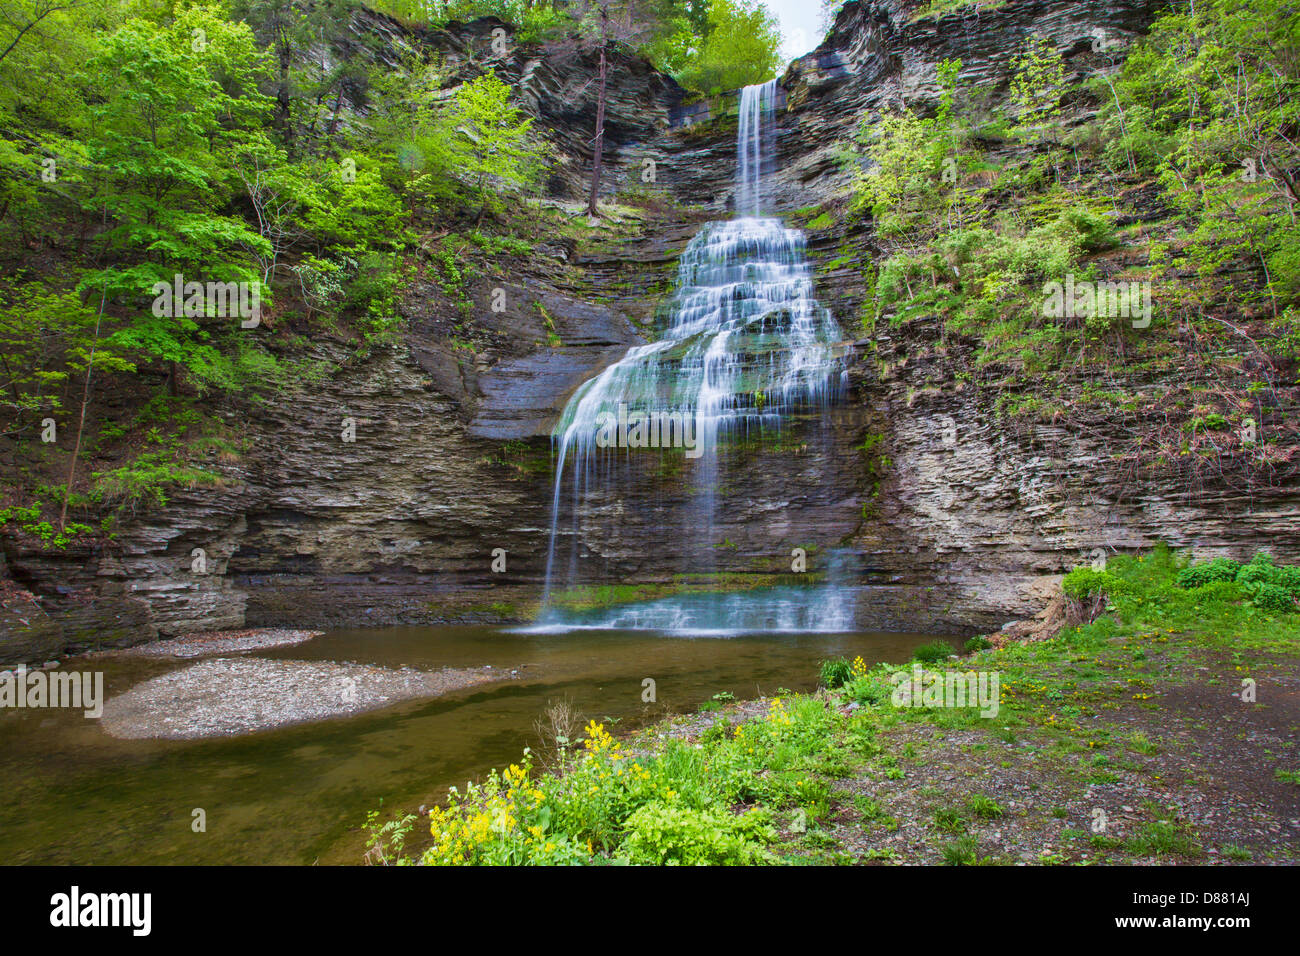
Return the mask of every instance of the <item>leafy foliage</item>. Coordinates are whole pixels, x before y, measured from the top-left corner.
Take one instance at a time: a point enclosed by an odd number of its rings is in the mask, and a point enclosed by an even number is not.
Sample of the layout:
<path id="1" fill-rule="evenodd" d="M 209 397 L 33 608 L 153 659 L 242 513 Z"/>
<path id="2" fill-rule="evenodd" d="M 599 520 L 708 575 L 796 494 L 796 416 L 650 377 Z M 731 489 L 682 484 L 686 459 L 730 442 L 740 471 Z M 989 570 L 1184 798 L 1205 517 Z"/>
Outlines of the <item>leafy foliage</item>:
<path id="1" fill-rule="evenodd" d="M 529 189 L 546 167 L 547 155 L 502 81 L 490 72 L 461 83 L 451 94 L 442 65 L 411 47 L 396 68 L 370 55 L 377 41 L 352 29 L 358 0 L 325 0 L 305 6 L 286 0 L 245 0 L 157 6 L 130 0 L 7 0 L 0 42 L 0 235 L 9 267 L 0 286 L 0 400 L 23 475 L 7 493 L 31 502 L 34 483 L 62 477 L 80 508 L 159 506 L 168 499 L 167 487 L 217 479 L 201 447 L 201 429 L 182 429 L 165 449 L 148 440 L 138 423 L 83 437 L 83 400 L 93 422 L 99 395 L 111 392 L 138 406 L 159 390 L 178 400 L 221 394 L 235 402 L 259 403 L 318 381 L 336 360 L 311 347 L 307 332 L 347 342 L 356 361 L 401 334 L 403 291 L 418 267 L 411 253 L 417 235 L 442 223 L 502 216 L 507 198 Z M 216 284 L 242 294 L 239 317 L 210 290 Z M 185 304 L 178 310 L 157 290 L 182 282 Z M 322 46 L 349 50 L 329 63 L 318 54 Z M 535 25 L 564 16 L 552 7 Z M 257 301 L 257 322 L 242 310 Z"/>
<path id="2" fill-rule="evenodd" d="M 774 840 L 776 833 L 767 822 L 769 815 L 754 809 L 738 816 L 724 809 L 712 808 L 696 809 L 655 802 L 640 806 L 626 821 L 627 836 L 623 845 L 631 863 L 659 865 L 750 865 L 767 862 L 769 857 L 760 844 Z"/>
<path id="3" fill-rule="evenodd" d="M 1172 268 L 1190 267 L 1201 280 L 1189 287 L 1197 304 L 1213 301 L 1223 289 L 1215 274 L 1239 261 L 1258 271 L 1262 280 L 1258 293 L 1242 285 L 1230 291 L 1246 303 L 1263 294 L 1275 316 L 1296 303 L 1300 292 L 1300 235 L 1294 210 L 1300 193 L 1293 174 L 1300 156 L 1294 135 L 1300 104 L 1300 13 L 1286 3 L 1237 0 L 1211 0 L 1170 9 L 1157 19 L 1149 35 L 1127 59 L 1104 114 L 1108 129 L 1115 134 L 1108 151 L 1113 164 L 1130 157 L 1138 169 L 1157 173 L 1168 200 L 1189 218 L 1188 244 L 1170 263 Z"/>
<path id="4" fill-rule="evenodd" d="M 431 843 L 418 862 L 437 865 L 592 863 L 616 862 L 697 865 L 749 864 L 774 861 L 766 846 L 777 838 L 773 816 L 782 809 L 792 809 L 809 822 L 827 813 L 828 789 L 813 780 L 808 768 L 834 762 L 841 750 L 828 733 L 837 718 L 820 701 L 775 699 L 765 715 L 708 735 L 700 748 L 676 741 L 655 755 L 630 754 L 599 722 L 588 722 L 580 748 L 575 754 L 568 739 L 556 740 L 558 763 L 553 774 L 534 774 L 529 751 L 520 762 L 462 791 L 453 789 L 445 805 L 430 811 Z M 763 805 L 740 813 L 732 808 L 742 800 Z"/>
<path id="5" fill-rule="evenodd" d="M 519 110 L 509 102 L 510 88 L 490 71 L 485 75 L 458 88 L 454 105 L 443 120 L 442 126 L 447 152 L 444 157 L 447 167 L 456 171 L 462 182 L 471 187 L 485 210 L 494 197 L 530 184 L 537 175 L 545 152 L 542 146 L 528 143 L 531 119 L 522 118 Z"/>
<path id="6" fill-rule="evenodd" d="M 1178 574 L 1177 581 L 1179 587 L 1188 588 L 1199 588 L 1216 581 L 1235 581 L 1241 568 L 1239 563 L 1227 558 L 1216 558 L 1211 561 L 1189 566 Z"/>
<path id="7" fill-rule="evenodd" d="M 1062 581 L 1062 589 L 1067 596 L 1080 600 L 1103 595 L 1111 597 L 1121 594 L 1131 594 L 1133 589 L 1123 578 L 1106 570 L 1101 570 L 1088 566 L 1081 566 L 1068 573 Z"/>
<path id="8" fill-rule="evenodd" d="M 780 61 L 778 52 L 780 37 L 777 23 L 762 3 L 755 0 L 710 0 L 707 17 L 707 32 L 698 47 L 687 47 L 696 54 L 681 57 L 682 64 L 675 76 L 687 88 L 707 92 L 720 92 L 766 81 L 774 76 Z"/>
<path id="9" fill-rule="evenodd" d="M 1220 558 L 1187 567 L 1178 574 L 1177 583 L 1180 588 L 1200 591 L 1216 583 L 1235 582 L 1241 595 L 1250 599 L 1255 606 L 1267 611 L 1285 613 L 1295 611 L 1300 597 L 1300 567 L 1275 565 L 1269 553 L 1259 552 L 1248 564 L 1240 565 L 1230 559 Z"/>
<path id="10" fill-rule="evenodd" d="M 836 688 L 850 680 L 852 676 L 852 663 L 846 658 L 836 658 L 823 661 L 820 666 L 820 677 L 822 685 L 828 688 Z"/>

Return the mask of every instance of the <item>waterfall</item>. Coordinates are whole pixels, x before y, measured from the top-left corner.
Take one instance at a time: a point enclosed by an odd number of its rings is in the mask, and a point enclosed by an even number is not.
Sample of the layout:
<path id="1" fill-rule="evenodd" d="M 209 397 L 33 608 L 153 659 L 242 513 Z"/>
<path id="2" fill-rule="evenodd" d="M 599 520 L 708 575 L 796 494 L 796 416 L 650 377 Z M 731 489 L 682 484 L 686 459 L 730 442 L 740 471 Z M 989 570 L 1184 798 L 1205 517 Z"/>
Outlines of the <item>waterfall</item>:
<path id="1" fill-rule="evenodd" d="M 762 85 L 746 87 L 742 90 L 739 107 L 737 153 L 737 181 L 736 210 L 738 215 L 759 217 L 763 201 L 761 188 L 765 174 L 769 172 L 773 151 L 776 90 L 776 79 Z"/>
<path id="2" fill-rule="evenodd" d="M 719 450 L 729 436 L 761 428 L 778 429 L 796 409 L 826 409 L 842 384 L 844 365 L 838 344 L 843 336 L 831 313 L 816 301 L 803 233 L 774 218 L 761 218 L 765 180 L 774 163 L 776 81 L 743 89 L 740 102 L 734 220 L 707 223 L 688 244 L 680 259 L 667 327 L 658 341 L 635 348 L 577 389 L 555 425 L 556 471 L 541 623 L 555 620 L 550 607 L 552 588 L 562 578 L 569 586 L 577 583 L 582 507 L 591 494 L 626 476 L 616 473 L 617 457 L 638 449 L 682 448 L 701 494 L 696 504 L 699 553 L 708 561 L 714 547 L 714 492 L 720 479 Z M 653 602 L 612 615 L 601 627 L 699 628 L 705 619 L 747 623 L 750 629 L 803 630 L 844 629 L 852 622 L 821 599 L 815 611 L 795 596 L 781 595 L 770 608 L 751 594 Z M 565 485 L 570 486 L 571 521 L 568 572 L 560 575 L 557 558 Z"/>

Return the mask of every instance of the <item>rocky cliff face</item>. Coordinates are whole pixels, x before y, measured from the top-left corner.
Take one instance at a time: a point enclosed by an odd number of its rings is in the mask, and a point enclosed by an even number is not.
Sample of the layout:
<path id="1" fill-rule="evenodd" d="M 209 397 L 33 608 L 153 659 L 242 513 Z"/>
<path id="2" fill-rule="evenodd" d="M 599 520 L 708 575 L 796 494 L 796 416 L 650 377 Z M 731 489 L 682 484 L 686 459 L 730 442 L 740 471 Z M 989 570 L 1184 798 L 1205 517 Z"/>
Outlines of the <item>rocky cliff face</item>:
<path id="1" fill-rule="evenodd" d="M 608 194 L 626 189 L 651 158 L 663 207 L 641 220 L 576 240 L 541 235 L 536 252 L 467 281 L 478 333 L 472 358 L 451 341 L 451 303 L 429 278 L 409 289 L 407 340 L 270 409 L 230 405 L 221 414 L 246 435 L 249 450 L 220 486 L 180 491 L 166 508 L 128 520 L 111 548 L 54 554 L 12 539 L 5 543 L 9 596 L 0 625 L 0 659 L 31 662 L 67 649 L 122 644 L 193 630 L 276 624 L 342 625 L 507 619 L 526 615 L 538 596 L 545 563 L 552 477 L 548 431 L 574 387 L 650 334 L 682 249 L 702 218 L 728 216 L 734 171 L 734 120 L 681 125 L 681 90 L 640 60 L 627 59 L 611 73 Z M 787 570 L 792 546 L 847 547 L 856 557 L 862 627 L 965 633 L 1037 612 L 1064 570 L 1094 553 L 1145 548 L 1158 541 L 1241 557 L 1266 544 L 1281 558 L 1300 562 L 1300 498 L 1293 475 L 1275 489 L 1193 485 L 1175 475 L 1125 474 L 1114 462 L 1109 436 L 1043 425 L 999 425 L 991 392 L 956 375 L 969 367 L 968 349 L 943 341 L 936 323 L 917 322 L 855 343 L 847 397 L 822 421 L 794 422 L 780 440 L 731 448 L 715 533 L 715 570 L 743 575 Z M 780 211 L 841 202 L 847 178 L 834 154 L 863 116 L 889 104 L 933 102 L 938 61 L 960 55 L 965 78 L 994 94 L 1007 85 L 1009 52 L 1032 30 L 1050 37 L 1077 70 L 1105 68 L 1150 20 L 1152 2 L 1009 2 L 994 9 L 914 21 L 910 2 L 848 3 L 821 48 L 795 62 L 782 80 L 788 105 L 779 118 Z M 493 59 L 490 20 L 434 34 L 412 34 L 377 16 L 356 28 L 384 32 L 391 45 L 431 43 L 466 77 L 492 65 L 509 78 L 557 150 L 550 192 L 555 201 L 580 197 L 589 163 L 594 104 L 593 65 L 576 57 L 554 62 L 521 45 Z M 642 473 L 636 492 L 594 500 L 585 516 L 584 562 L 611 581 L 667 581 L 690 566 L 698 536 L 688 525 L 691 501 L 705 490 L 670 462 Z M 809 232 L 818 271 L 818 296 L 853 330 L 874 240 L 862 226 Z M 492 288 L 505 288 L 509 308 L 498 314 L 485 308 Z M 490 570 L 495 547 L 508 553 L 505 573 Z"/>
<path id="2" fill-rule="evenodd" d="M 54 551 L 16 535 L 3 540 L 0 662 L 44 660 L 66 650 L 121 645 L 184 632 L 293 621 L 333 625 L 511 618 L 529 612 L 539 590 L 550 513 L 549 429 L 574 387 L 643 338 L 677 253 L 694 231 L 689 212 L 682 222 L 660 222 L 652 235 L 634 226 L 592 230 L 589 242 L 539 234 L 533 255 L 506 257 L 495 268 L 467 274 L 462 300 L 452 301 L 424 260 L 404 304 L 410 335 L 359 364 L 345 361 L 343 343 L 317 343 L 314 357 L 343 369 L 328 381 L 268 409 L 229 399 L 219 413 L 248 447 L 238 463 L 224 466 L 221 485 L 174 491 L 166 508 L 127 517 L 112 545 Z M 595 59 L 575 52 L 543 58 L 535 45 L 493 43 L 496 19 L 414 33 L 362 7 L 337 46 L 312 52 L 324 70 L 344 56 L 374 56 L 395 65 L 408 49 L 421 46 L 439 56 L 451 88 L 490 69 L 509 81 L 553 152 L 546 202 L 585 199 L 595 127 Z M 639 180 L 642 143 L 665 132 L 683 91 L 639 57 L 614 55 L 608 84 L 605 193 Z M 468 302 L 473 352 L 457 347 L 453 327 Z M 346 87 L 344 113 L 365 112 L 365 90 Z M 507 549 L 507 571 L 489 571 L 495 547 Z M 504 312 L 487 307 L 497 288 L 505 292 Z M 355 425 L 355 440 L 343 440 L 345 419 Z"/>
<path id="3" fill-rule="evenodd" d="M 882 479 L 876 513 L 850 536 L 862 556 L 865 580 L 882 586 L 865 592 L 859 620 L 895 627 L 987 629 L 1040 610 L 1064 571 L 1095 555 L 1146 549 L 1157 543 L 1243 558 L 1266 546 L 1283 561 L 1300 558 L 1300 487 L 1293 467 L 1273 487 L 1237 478 L 1216 483 L 1194 478 L 1181 469 L 1135 469 L 1117 459 L 1131 437 L 1113 421 L 1087 431 L 1046 424 L 1010 424 L 995 411 L 996 393 L 968 375 L 974 359 L 968 347 L 944 339 L 938 322 L 913 322 L 862 342 L 854 400 L 885 423 L 884 449 L 893 462 Z M 1116 70 L 1134 37 L 1144 32 L 1158 5 L 1148 0 L 1121 2 L 1011 2 L 987 10 L 963 9 L 939 18 L 911 19 L 912 2 L 849 3 L 821 48 L 793 64 L 785 78 L 790 106 L 782 118 L 780 196 L 790 208 L 835 204 L 846 184 L 833 144 L 851 135 L 860 117 L 900 103 L 928 111 L 938 102 L 937 63 L 960 57 L 962 82 L 994 99 L 1006 95 L 1011 54 L 1031 32 L 1051 39 L 1075 77 Z M 819 292 L 848 326 L 861 307 L 862 267 L 875 250 L 872 236 L 834 227 L 809 238 L 826 260 L 856 248 L 860 260 L 819 273 Z M 1067 126 L 1087 108 L 1077 103 L 1066 105 Z"/>

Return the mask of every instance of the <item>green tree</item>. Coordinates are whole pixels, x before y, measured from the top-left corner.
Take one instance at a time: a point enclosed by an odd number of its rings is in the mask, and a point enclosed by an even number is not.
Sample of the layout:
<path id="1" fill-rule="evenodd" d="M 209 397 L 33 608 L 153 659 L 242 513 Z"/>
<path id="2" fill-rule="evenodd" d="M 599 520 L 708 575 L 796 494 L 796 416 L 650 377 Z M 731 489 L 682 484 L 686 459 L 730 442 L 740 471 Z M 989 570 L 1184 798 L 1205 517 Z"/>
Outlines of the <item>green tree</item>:
<path id="1" fill-rule="evenodd" d="M 493 198 L 502 192 L 524 188 L 536 180 L 540 173 L 546 152 L 545 146 L 531 136 L 532 118 L 524 116 L 510 101 L 510 87 L 491 71 L 458 88 L 454 102 L 443 119 L 443 164 L 476 194 L 479 205 L 478 220 L 494 204 Z"/>
<path id="2" fill-rule="evenodd" d="M 863 118 L 858 137 L 872 166 L 864 171 L 856 156 L 846 157 L 855 181 L 854 207 L 870 209 L 879 235 L 903 237 L 915 242 L 930 239 L 939 229 L 940 211 L 946 204 L 960 222 L 962 206 L 976 204 L 980 197 L 956 188 L 961 167 L 959 153 L 967 134 L 958 108 L 961 92 L 959 80 L 961 60 L 943 60 L 937 70 L 941 95 L 935 115 L 924 118 L 910 110 L 884 115 L 874 124 L 869 116 Z"/>
<path id="3" fill-rule="evenodd" d="M 53 290 L 43 281 L 8 281 L 0 285 L 0 360 L 0 408 L 6 408 L 14 420 L 34 421 L 37 416 L 64 411 L 63 399 L 73 378 L 93 363 L 96 368 L 107 371 L 134 371 L 134 366 L 127 358 L 102 345 L 95 347 L 96 311 L 85 304 L 81 296 L 69 290 Z"/>
<path id="4" fill-rule="evenodd" d="M 1104 113 L 1112 163 L 1131 155 L 1142 173 L 1156 172 L 1169 201 L 1185 215 L 1190 226 L 1169 266 L 1179 271 L 1193 271 L 1199 278 L 1193 303 L 1201 308 L 1229 297 L 1247 302 L 1261 295 L 1284 328 L 1293 322 L 1285 314 L 1300 303 L 1300 232 L 1295 211 L 1300 195 L 1296 172 L 1300 158 L 1295 132 L 1300 116 L 1300 9 L 1277 0 L 1206 0 L 1190 7 L 1171 9 L 1156 20 L 1148 36 L 1131 52 L 1115 85 L 1118 94 Z M 1222 278 L 1237 263 L 1245 264 L 1262 278 L 1256 290 L 1241 282 L 1224 289 Z"/>
<path id="5" fill-rule="evenodd" d="M 271 62 L 271 79 L 265 88 L 270 89 L 274 99 L 274 127 L 292 159 L 321 151 L 321 144 L 334 136 L 339 128 L 346 89 L 365 89 L 366 72 L 363 65 L 367 48 L 372 54 L 379 44 L 379 38 L 365 31 L 350 30 L 355 10 L 361 6 L 360 0 L 315 0 L 311 3 L 300 3 L 293 0 L 230 0 L 231 18 L 249 23 Z M 345 42 L 351 49 L 350 55 L 332 58 L 322 52 Z"/>
<path id="6" fill-rule="evenodd" d="M 1064 90 L 1064 65 L 1060 53 L 1050 41 L 1037 33 L 1026 39 L 1020 51 L 1012 58 L 1011 66 L 1013 73 L 1010 89 L 1010 100 L 1017 113 L 1011 129 L 1012 134 L 1025 141 L 1056 140 L 1056 130 L 1061 113 L 1060 100 Z"/>
<path id="7" fill-rule="evenodd" d="M 99 41 L 87 24 L 104 20 L 96 0 L 0 0 L 0 223 L 25 243 L 43 241 L 54 234 L 62 222 L 79 212 L 79 186 L 85 167 L 84 131 L 87 117 L 82 91 L 73 76 Z"/>
<path id="8" fill-rule="evenodd" d="M 711 0 L 708 10 L 708 31 L 696 57 L 687 63 L 678 78 L 684 86 L 704 92 L 724 91 L 763 82 L 773 77 L 780 64 L 779 48 L 780 34 L 777 22 L 760 0 Z"/>
<path id="9" fill-rule="evenodd" d="M 152 286 L 182 272 L 188 280 L 260 282 L 253 256 L 269 252 L 268 242 L 237 215 L 224 211 L 233 190 L 231 151 L 266 120 L 271 101 L 257 90 L 266 68 L 248 25 L 228 22 L 213 8 L 195 7 L 185 10 L 167 27 L 135 18 L 105 40 L 101 51 L 86 63 L 85 82 L 104 90 L 102 99 L 91 106 L 87 151 L 94 168 L 88 206 L 110 223 L 97 239 L 101 253 L 113 263 L 84 276 L 81 285 L 89 293 L 102 291 L 132 311 L 132 320 L 113 335 L 114 343 L 171 363 L 173 389 L 179 365 L 201 377 L 214 358 L 212 347 L 203 343 L 210 336 L 193 316 L 158 317 L 146 306 Z"/>

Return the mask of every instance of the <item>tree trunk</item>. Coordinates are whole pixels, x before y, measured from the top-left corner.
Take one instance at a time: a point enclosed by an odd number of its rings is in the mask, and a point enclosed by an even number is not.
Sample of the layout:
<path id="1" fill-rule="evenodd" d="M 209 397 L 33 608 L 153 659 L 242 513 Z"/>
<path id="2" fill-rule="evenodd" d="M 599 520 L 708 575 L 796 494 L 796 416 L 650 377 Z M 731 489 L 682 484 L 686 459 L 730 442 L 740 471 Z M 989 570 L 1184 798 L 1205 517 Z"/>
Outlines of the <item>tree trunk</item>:
<path id="1" fill-rule="evenodd" d="M 296 147 L 292 125 L 292 110 L 290 88 L 290 68 L 292 60 L 292 53 L 286 25 L 277 18 L 275 25 L 279 70 L 279 81 L 276 93 L 276 122 L 284 137 L 288 155 L 294 158 Z"/>
<path id="2" fill-rule="evenodd" d="M 65 486 L 65 492 L 59 522 L 60 534 L 65 530 L 68 509 L 75 473 L 75 469 L 82 441 L 86 412 L 91 392 L 91 384 L 94 360 L 97 347 L 106 296 L 106 290 L 101 293 L 101 301 L 96 319 L 95 332 L 88 359 L 78 428 Z"/>
<path id="3" fill-rule="evenodd" d="M 335 135 L 337 130 L 342 97 L 344 92 L 342 78 L 340 78 L 335 102 L 330 123 L 328 130 L 328 134 L 332 137 Z"/>
<path id="4" fill-rule="evenodd" d="M 596 122 L 596 134 L 594 143 L 592 180 L 588 211 L 590 216 L 599 217 L 597 201 L 602 163 L 605 109 L 607 61 L 605 44 L 602 43 L 600 54 L 598 104 Z"/>

